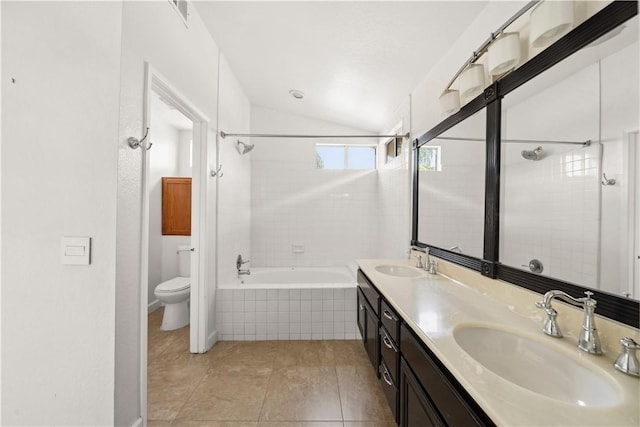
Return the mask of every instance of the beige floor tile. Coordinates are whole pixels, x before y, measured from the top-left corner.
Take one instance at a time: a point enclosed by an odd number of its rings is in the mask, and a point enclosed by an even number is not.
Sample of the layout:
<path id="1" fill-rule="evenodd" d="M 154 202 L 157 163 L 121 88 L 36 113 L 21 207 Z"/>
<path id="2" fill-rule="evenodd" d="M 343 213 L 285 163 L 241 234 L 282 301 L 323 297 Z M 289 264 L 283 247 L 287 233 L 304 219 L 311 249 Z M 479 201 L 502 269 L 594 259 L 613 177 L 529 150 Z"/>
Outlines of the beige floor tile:
<path id="1" fill-rule="evenodd" d="M 342 416 L 335 367 L 291 367 L 278 369 L 273 372 L 259 421 L 342 421 Z"/>
<path id="2" fill-rule="evenodd" d="M 273 365 L 276 350 L 274 341 L 222 341 L 215 344 L 213 348 L 208 352 L 209 364 L 211 370 L 219 373 L 235 373 L 242 372 L 248 369 L 253 370 L 257 368 L 270 369 Z"/>
<path id="3" fill-rule="evenodd" d="M 187 365 L 180 363 L 175 364 L 170 364 L 149 366 L 148 371 L 148 419 L 153 420 L 166 420 L 170 421 L 174 419 L 191 394 L 205 375 L 207 371 L 207 366 Z"/>
<path id="4" fill-rule="evenodd" d="M 275 341 L 275 352 L 273 362 L 274 368 L 293 367 L 334 367 L 334 352 L 330 341 L 316 340 L 312 341 Z"/>
<path id="5" fill-rule="evenodd" d="M 382 391 L 374 371 L 370 364 L 361 366 L 340 366 L 336 367 L 336 371 L 340 390 L 340 396 L 344 421 L 394 421 L 393 416 Z"/>
<path id="6" fill-rule="evenodd" d="M 295 421 L 291 422 L 283 421 L 259 421 L 256 427 L 343 427 L 343 423 L 340 421 L 322 421 L 318 422 L 302 421 Z"/>
<path id="7" fill-rule="evenodd" d="M 344 421 L 344 427 L 397 427 L 397 424 L 393 421 L 387 421 L 389 422 L 381 421 Z"/>
<path id="8" fill-rule="evenodd" d="M 362 341 L 350 340 L 336 340 L 334 341 L 327 341 L 332 351 L 334 359 L 335 366 L 361 366 L 370 364 L 368 357 L 364 349 Z"/>
<path id="9" fill-rule="evenodd" d="M 172 427 L 257 427 L 257 421 L 198 421 L 176 420 L 172 425 Z"/>
<path id="10" fill-rule="evenodd" d="M 242 373 L 231 374 L 209 373 L 199 384 L 176 418 L 176 422 L 180 420 L 250 421 L 258 421 L 271 373 L 271 370 L 266 368 L 258 368 L 253 371 L 246 370 Z"/>

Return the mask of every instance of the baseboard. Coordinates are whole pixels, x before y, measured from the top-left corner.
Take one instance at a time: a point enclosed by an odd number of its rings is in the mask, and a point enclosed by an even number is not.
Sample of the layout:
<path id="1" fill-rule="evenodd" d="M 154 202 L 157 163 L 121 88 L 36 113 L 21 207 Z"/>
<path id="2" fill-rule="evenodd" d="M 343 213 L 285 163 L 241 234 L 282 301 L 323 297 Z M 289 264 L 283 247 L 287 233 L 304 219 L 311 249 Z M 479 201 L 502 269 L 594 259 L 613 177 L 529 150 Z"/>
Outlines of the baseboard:
<path id="1" fill-rule="evenodd" d="M 157 299 L 152 302 L 148 304 L 148 313 L 151 313 L 161 307 L 161 302 Z"/>
<path id="2" fill-rule="evenodd" d="M 142 417 L 139 417 L 132 425 L 131 427 L 142 427 L 143 425 L 143 421 Z"/>
<path id="3" fill-rule="evenodd" d="M 206 351 L 209 351 L 218 340 L 218 332 L 219 331 L 215 330 L 208 336 L 206 345 Z"/>

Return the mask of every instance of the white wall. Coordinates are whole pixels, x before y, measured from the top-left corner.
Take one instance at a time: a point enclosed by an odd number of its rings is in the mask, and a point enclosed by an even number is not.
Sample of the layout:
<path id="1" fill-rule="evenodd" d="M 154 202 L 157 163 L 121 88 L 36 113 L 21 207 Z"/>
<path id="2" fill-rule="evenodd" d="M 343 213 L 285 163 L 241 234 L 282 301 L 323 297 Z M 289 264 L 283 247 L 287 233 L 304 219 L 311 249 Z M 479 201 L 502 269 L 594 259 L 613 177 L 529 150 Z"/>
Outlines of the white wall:
<path id="1" fill-rule="evenodd" d="M 250 235 L 251 227 L 251 198 L 252 194 L 251 181 L 252 174 L 251 169 L 252 159 L 255 154 L 264 148 L 259 140 L 253 141 L 249 138 L 226 137 L 219 139 L 219 157 L 224 176 L 218 180 L 218 283 L 227 283 L 237 278 L 236 261 L 237 255 L 241 253 L 245 260 L 252 258 Z M 222 55 L 220 63 L 220 101 L 219 124 L 220 130 L 229 133 L 249 133 L 251 129 L 251 105 L 241 86 L 234 76 L 226 59 Z M 257 145 L 255 150 L 241 156 L 236 148 L 238 139 L 248 144 L 253 143 Z M 247 268 L 255 262 L 243 266 Z"/>
<path id="2" fill-rule="evenodd" d="M 139 388 L 140 368 L 140 282 L 141 188 L 142 162 L 140 150 L 133 151 L 124 143 L 129 136 L 140 136 L 143 126 L 144 64 L 146 60 L 213 122 L 209 126 L 215 129 L 215 119 L 217 115 L 217 82 L 218 70 L 217 47 L 202 23 L 195 8 L 191 8 L 188 29 L 183 23 L 169 2 L 124 2 L 122 18 L 122 67 L 121 71 L 118 191 L 116 340 L 116 425 L 131 425 L 140 414 Z M 215 139 L 209 138 L 209 151 L 214 151 Z M 209 185 L 209 180 L 205 180 L 203 185 Z"/>
<path id="3" fill-rule="evenodd" d="M 285 138 L 263 138 L 256 141 L 256 147 L 252 153 L 251 194 L 251 254 L 253 266 L 326 266 L 345 265 L 355 258 L 368 258 L 375 256 L 378 243 L 378 213 L 377 174 L 375 170 L 325 170 L 316 168 L 315 145 L 320 140 Z M 261 107 L 253 107 L 251 114 L 251 129 L 256 133 L 322 134 L 354 134 L 362 131 L 325 122 L 279 112 Z M 304 253 L 292 253 L 292 245 L 304 245 Z M 328 143 L 353 143 L 329 138 Z"/>
<path id="4" fill-rule="evenodd" d="M 639 78 L 640 72 L 639 43 L 634 44 L 601 61 L 602 97 L 601 136 L 604 148 L 602 171 L 606 173 L 608 178 L 616 178 L 616 185 L 602 187 L 602 209 L 601 286 L 619 295 L 627 292 L 627 274 L 632 256 L 628 251 L 627 240 L 631 232 L 627 227 L 629 172 L 626 167 L 627 156 L 624 150 L 625 132 L 631 132 L 640 130 L 640 97 Z"/>
<path id="5" fill-rule="evenodd" d="M 114 425 L 114 334 L 115 314 L 117 139 L 122 5 L 118 3 L 36 2 L 2 2 L 2 203 L 3 209 L 2 254 L 2 425 Z M 92 264 L 87 266 L 69 266 L 60 264 L 60 240 L 62 236 L 90 236 L 92 240 Z M 17 79 L 13 85 L 8 77 Z"/>

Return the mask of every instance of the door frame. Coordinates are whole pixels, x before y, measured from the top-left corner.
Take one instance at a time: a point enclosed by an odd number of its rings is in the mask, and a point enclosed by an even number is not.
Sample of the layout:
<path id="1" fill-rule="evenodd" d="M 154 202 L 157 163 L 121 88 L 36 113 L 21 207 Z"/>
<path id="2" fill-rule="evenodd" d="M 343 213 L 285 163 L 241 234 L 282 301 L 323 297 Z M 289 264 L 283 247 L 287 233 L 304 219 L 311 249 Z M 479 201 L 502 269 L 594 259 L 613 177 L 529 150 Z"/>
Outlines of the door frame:
<path id="1" fill-rule="evenodd" d="M 628 231 L 627 252 L 630 256 L 628 270 L 627 293 L 632 298 L 637 300 L 640 296 L 640 184 L 638 181 L 640 178 L 640 146 L 640 131 L 637 129 L 625 132 L 624 145 L 624 155 L 627 160 L 625 175 L 628 177 L 628 212 L 627 223 Z"/>
<path id="2" fill-rule="evenodd" d="M 193 122 L 192 150 L 192 198 L 191 245 L 193 252 L 191 257 L 190 320 L 190 342 L 189 349 L 191 353 L 204 353 L 207 349 L 208 289 L 206 285 L 208 278 L 206 237 L 207 227 L 207 181 L 206 177 L 209 118 L 196 107 L 160 73 L 149 63 L 145 61 L 145 74 L 143 128 L 148 130 L 147 142 L 152 142 L 151 109 L 151 96 L 153 92 L 161 94 L 164 99 Z M 148 302 L 149 233 L 150 189 L 149 182 L 150 156 L 143 147 L 142 177 L 142 218 L 141 241 L 140 308 L 141 321 L 140 336 L 140 351 L 141 357 L 140 376 L 141 410 L 145 426 L 147 417 Z"/>

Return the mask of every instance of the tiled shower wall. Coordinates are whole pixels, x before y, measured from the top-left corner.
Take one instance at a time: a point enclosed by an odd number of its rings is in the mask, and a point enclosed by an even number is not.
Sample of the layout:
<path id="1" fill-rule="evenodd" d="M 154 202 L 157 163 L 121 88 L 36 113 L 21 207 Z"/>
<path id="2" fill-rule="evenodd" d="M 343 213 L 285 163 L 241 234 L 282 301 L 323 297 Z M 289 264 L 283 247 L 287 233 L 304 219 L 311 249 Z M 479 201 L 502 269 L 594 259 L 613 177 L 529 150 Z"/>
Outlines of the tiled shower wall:
<path id="1" fill-rule="evenodd" d="M 523 160 L 506 165 L 503 171 L 507 178 L 504 183 L 503 214 L 501 219 L 505 236 L 501 243 L 501 262 L 514 266 L 528 265 L 530 260 L 535 258 L 543 263 L 545 275 L 559 278 L 591 287 L 596 287 L 598 282 L 598 232 L 600 219 L 599 170 L 600 143 L 587 148 L 577 148 L 565 152 L 550 155 L 539 161 Z"/>
<path id="2" fill-rule="evenodd" d="M 252 153 L 251 190 L 251 265 L 259 267 L 285 267 L 290 266 L 313 267 L 344 265 L 357 258 L 405 257 L 409 243 L 408 176 L 406 163 L 402 163 L 403 170 L 325 170 L 316 168 L 315 139 L 261 139 Z M 252 109 L 252 127 L 262 132 L 295 133 L 356 134 L 357 130 L 351 129 L 264 109 Z M 331 140 L 321 142 L 353 144 L 353 140 Z"/>
<path id="3" fill-rule="evenodd" d="M 216 304 L 216 320 L 222 340 L 282 340 L 321 339 L 359 339 L 360 335 L 357 328 L 356 287 L 348 288 L 302 289 L 219 289 Z"/>

